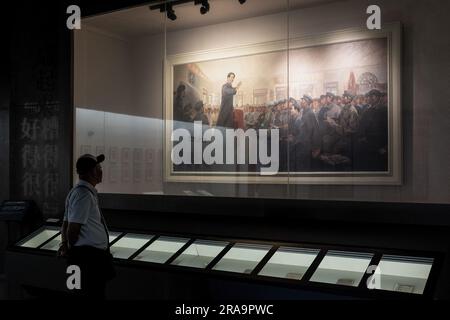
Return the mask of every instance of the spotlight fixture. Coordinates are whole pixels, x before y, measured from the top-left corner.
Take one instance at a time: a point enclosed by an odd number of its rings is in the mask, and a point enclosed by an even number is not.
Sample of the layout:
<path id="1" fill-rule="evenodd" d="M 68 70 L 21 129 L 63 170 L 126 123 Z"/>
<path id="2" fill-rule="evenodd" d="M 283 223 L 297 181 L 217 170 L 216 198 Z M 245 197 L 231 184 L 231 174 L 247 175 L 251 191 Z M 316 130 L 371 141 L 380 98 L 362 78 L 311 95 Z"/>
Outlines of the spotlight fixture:
<path id="1" fill-rule="evenodd" d="M 204 15 L 210 11 L 210 5 L 209 0 L 159 0 L 160 2 L 156 4 L 149 6 L 149 10 L 159 10 L 161 13 L 166 12 L 167 18 L 173 21 L 177 19 L 177 15 L 176 15 L 174 10 L 174 6 L 192 2 L 194 2 L 194 5 L 201 5 L 200 10 L 200 14 Z M 238 0 L 242 4 L 246 2 L 246 0 Z M 153 0 L 154 2 L 159 1 L 157 0 Z"/>
<path id="2" fill-rule="evenodd" d="M 239 2 L 241 5 L 245 3 L 247 1 L 245 0 L 239 0 Z"/>
<path id="3" fill-rule="evenodd" d="M 173 21 L 177 19 L 177 17 L 173 8 L 172 5 L 168 5 L 166 11 L 167 18 Z"/>
<path id="4" fill-rule="evenodd" d="M 199 3 L 201 3 L 200 13 L 203 15 L 207 13 L 207 11 L 208 13 L 210 9 L 210 5 L 208 1 L 209 0 L 203 0 Z"/>

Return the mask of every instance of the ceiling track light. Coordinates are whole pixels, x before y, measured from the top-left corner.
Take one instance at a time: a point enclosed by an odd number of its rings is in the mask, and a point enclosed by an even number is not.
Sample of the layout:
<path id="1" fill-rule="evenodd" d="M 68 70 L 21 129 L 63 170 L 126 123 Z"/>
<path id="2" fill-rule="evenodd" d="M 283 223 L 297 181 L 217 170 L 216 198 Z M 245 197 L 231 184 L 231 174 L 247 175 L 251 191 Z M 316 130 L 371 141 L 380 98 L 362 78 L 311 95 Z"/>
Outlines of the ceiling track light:
<path id="1" fill-rule="evenodd" d="M 200 12 L 203 15 L 209 12 L 210 8 L 210 4 L 209 4 L 208 0 L 195 0 L 194 3 L 194 5 L 201 5 Z"/>
<path id="2" fill-rule="evenodd" d="M 206 0 L 202 2 L 202 7 L 201 5 L 200 11 L 202 15 L 206 14 L 210 9 L 210 5 L 208 1 Z"/>
<path id="3" fill-rule="evenodd" d="M 203 15 L 210 11 L 210 7 L 209 0 L 162 0 L 161 2 L 153 4 L 148 8 L 151 10 L 160 10 L 160 12 L 166 12 L 167 18 L 173 21 L 177 19 L 177 15 L 175 13 L 174 9 L 173 9 L 175 5 L 186 4 L 184 3 L 194 2 L 194 5 L 201 5 L 200 12 Z M 244 4 L 247 0 L 239 0 L 239 4 Z"/>
<path id="4" fill-rule="evenodd" d="M 164 2 L 163 2 L 149 6 L 150 11 L 151 10 L 158 10 L 162 13 L 166 12 L 166 17 L 171 20 L 173 21 L 177 19 L 177 15 L 175 14 L 174 5 L 181 3 L 188 2 L 190 1 L 188 0 L 178 0 L 178 2 L 169 0 L 164 0 Z"/>
<path id="5" fill-rule="evenodd" d="M 173 8 L 172 5 L 168 5 L 166 9 L 166 12 L 167 18 L 173 21 L 174 21 L 178 18 L 177 17 Z"/>

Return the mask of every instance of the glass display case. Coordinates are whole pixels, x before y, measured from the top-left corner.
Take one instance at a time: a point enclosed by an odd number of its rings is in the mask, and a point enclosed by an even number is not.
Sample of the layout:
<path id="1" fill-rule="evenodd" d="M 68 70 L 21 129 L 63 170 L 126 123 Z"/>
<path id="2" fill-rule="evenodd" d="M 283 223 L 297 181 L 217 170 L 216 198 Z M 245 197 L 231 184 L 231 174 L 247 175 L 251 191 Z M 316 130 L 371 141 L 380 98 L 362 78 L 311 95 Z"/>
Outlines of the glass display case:
<path id="1" fill-rule="evenodd" d="M 267 245 L 260 245 L 252 244 L 238 243 L 233 246 L 217 264 L 212 268 L 215 270 L 226 271 L 230 272 L 250 274 L 253 270 L 265 256 L 271 248 L 273 246 Z"/>
<path id="2" fill-rule="evenodd" d="M 133 259 L 136 261 L 142 261 L 156 263 L 164 264 L 190 240 L 187 238 L 161 237 L 160 237 L 153 242 L 153 243 L 140 253 Z"/>
<path id="3" fill-rule="evenodd" d="M 315 272 L 309 281 L 355 287 L 358 286 L 368 267 L 374 254 L 337 251 L 329 251 L 323 259 Z"/>
<path id="4" fill-rule="evenodd" d="M 231 277 L 241 274 L 258 276 L 259 280 L 282 283 L 290 280 L 302 287 L 314 288 L 327 284 L 330 288 L 334 286 L 337 291 L 341 290 L 345 291 L 344 287 L 359 287 L 356 295 L 369 296 L 407 294 L 418 296 L 428 296 L 431 286 L 434 286 L 436 270 L 432 267 L 436 265 L 439 269 L 441 259 L 438 254 L 429 255 L 421 253 L 388 251 L 385 255 L 381 249 L 360 252 L 346 246 L 339 250 L 334 246 L 332 251 L 325 248 L 317 249 L 313 247 L 305 248 L 300 244 L 277 244 L 264 241 L 243 240 L 236 242 L 226 238 L 212 238 L 208 239 L 183 237 L 167 234 L 152 234 L 111 231 L 109 235 L 111 253 L 115 259 L 133 265 L 133 262 L 148 263 L 151 269 L 151 263 L 165 264 L 169 271 L 171 266 L 210 270 L 214 276 L 215 271 L 228 273 Z M 55 226 L 45 226 L 35 231 L 15 245 L 17 251 L 26 254 L 36 253 L 49 256 L 53 260 L 61 240 L 60 228 Z M 370 274 L 366 286 L 361 283 L 366 273 Z M 371 263 L 378 269 L 372 271 L 368 268 Z"/>
<path id="5" fill-rule="evenodd" d="M 46 226 L 39 229 L 18 243 L 17 246 L 21 247 L 32 248 L 37 248 L 50 239 L 58 234 L 61 231 L 56 227 Z"/>
<path id="6" fill-rule="evenodd" d="M 264 276 L 297 280 L 301 280 L 308 269 L 316 258 L 320 250 L 316 249 L 311 249 L 288 247 L 280 247 L 259 273 L 259 275 Z"/>
<path id="7" fill-rule="evenodd" d="M 384 254 L 378 265 L 380 278 L 380 286 L 376 289 L 416 294 L 423 294 L 427 282 L 433 263 L 433 258 L 423 258 L 387 255 Z"/>
<path id="8" fill-rule="evenodd" d="M 110 248 L 111 253 L 114 258 L 123 259 L 127 259 L 129 258 L 153 238 L 153 235 L 135 234 L 126 234 L 113 244 Z"/>
<path id="9" fill-rule="evenodd" d="M 206 268 L 212 261 L 229 243 L 221 241 L 216 241 L 198 240 L 193 243 L 178 257 L 172 262 L 173 265 L 177 265 L 181 266 L 197 268 Z"/>

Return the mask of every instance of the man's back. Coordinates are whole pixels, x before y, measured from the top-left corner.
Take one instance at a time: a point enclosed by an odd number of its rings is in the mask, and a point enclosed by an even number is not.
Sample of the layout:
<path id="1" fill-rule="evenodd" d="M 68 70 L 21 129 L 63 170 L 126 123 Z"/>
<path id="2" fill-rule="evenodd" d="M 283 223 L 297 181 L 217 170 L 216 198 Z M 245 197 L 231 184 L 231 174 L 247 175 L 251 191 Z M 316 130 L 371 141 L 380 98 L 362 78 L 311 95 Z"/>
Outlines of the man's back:
<path id="1" fill-rule="evenodd" d="M 77 223 L 81 225 L 80 233 L 74 246 L 89 246 L 100 249 L 105 250 L 108 248 L 108 239 L 106 226 L 104 225 L 98 204 L 97 193 L 94 187 L 87 182 L 81 180 L 71 191 L 68 195 L 66 201 L 66 205 L 65 220 L 71 223 Z"/>

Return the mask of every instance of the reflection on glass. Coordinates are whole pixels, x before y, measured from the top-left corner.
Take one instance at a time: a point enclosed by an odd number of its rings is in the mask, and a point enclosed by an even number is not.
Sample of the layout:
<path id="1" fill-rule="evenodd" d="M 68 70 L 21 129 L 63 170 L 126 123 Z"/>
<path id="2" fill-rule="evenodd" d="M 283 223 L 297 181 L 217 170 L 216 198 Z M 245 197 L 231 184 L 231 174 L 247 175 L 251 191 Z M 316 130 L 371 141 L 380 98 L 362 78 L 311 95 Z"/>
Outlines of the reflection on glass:
<path id="1" fill-rule="evenodd" d="M 61 242 L 61 235 L 58 235 L 57 237 L 53 239 L 42 247 L 41 249 L 46 250 L 55 251 L 55 252 L 59 250 L 59 246 Z"/>
<path id="2" fill-rule="evenodd" d="M 127 234 L 119 239 L 115 244 L 111 246 L 110 251 L 114 258 L 123 259 L 127 259 L 131 257 L 136 251 L 144 246 L 153 237 L 152 235 L 132 234 Z"/>
<path id="3" fill-rule="evenodd" d="M 109 243 L 111 244 L 116 238 L 122 234 L 121 232 L 110 232 L 112 231 L 108 232 L 109 234 Z"/>
<path id="4" fill-rule="evenodd" d="M 139 261 L 143 261 L 163 264 L 186 244 L 190 239 L 183 238 L 160 237 L 133 259 Z"/>
<path id="5" fill-rule="evenodd" d="M 46 241 L 52 237 L 59 233 L 59 231 L 57 228 L 49 227 L 43 227 L 32 234 L 17 244 L 18 246 L 23 247 L 32 248 L 36 248 L 43 244 Z"/>
<path id="6" fill-rule="evenodd" d="M 404 257 L 398 256 L 384 255 L 379 264 L 380 283 L 379 287 L 374 287 L 378 289 L 399 292 L 418 294 L 423 294 L 434 259 L 430 258 Z"/>
<path id="7" fill-rule="evenodd" d="M 192 244 L 178 257 L 171 264 L 177 265 L 198 268 L 205 268 L 228 244 L 228 242 L 197 240 Z"/>
<path id="8" fill-rule="evenodd" d="M 232 272 L 241 273 L 245 273 L 250 274 L 253 270 L 264 257 L 268 252 L 271 248 L 271 246 L 265 245 L 256 245 L 239 243 L 233 246 L 221 260 L 215 265 L 213 269 L 216 270 Z"/>
<path id="9" fill-rule="evenodd" d="M 94 110 L 76 107 L 75 111 L 76 121 L 76 147 L 74 155 L 76 160 L 82 154 L 88 153 L 97 154 L 104 153 L 108 160 L 105 164 L 105 172 L 102 184 L 97 187 L 100 193 L 112 193 L 141 194 L 162 191 L 159 187 L 156 168 L 161 166 L 156 162 L 159 157 L 158 143 L 162 133 L 163 123 L 160 119 L 149 118 L 147 109 L 140 108 L 133 110 L 128 104 L 126 109 L 118 105 L 108 112 Z M 125 114 L 130 112 L 134 115 Z"/>
<path id="10" fill-rule="evenodd" d="M 309 249 L 285 247 L 280 247 L 260 272 L 259 275 L 272 277 L 292 279 L 297 280 L 301 280 L 303 276 L 318 254 L 320 250 L 313 249 Z"/>
<path id="11" fill-rule="evenodd" d="M 310 281 L 357 287 L 365 273 L 369 265 L 373 255 L 371 254 L 336 251 L 329 251 L 327 255 L 323 259 L 318 268 L 315 272 Z"/>

